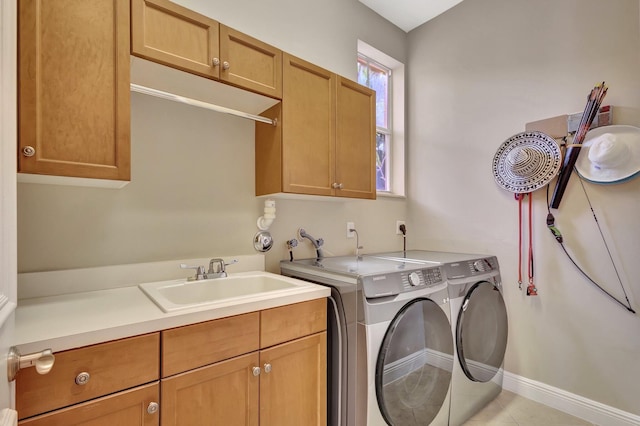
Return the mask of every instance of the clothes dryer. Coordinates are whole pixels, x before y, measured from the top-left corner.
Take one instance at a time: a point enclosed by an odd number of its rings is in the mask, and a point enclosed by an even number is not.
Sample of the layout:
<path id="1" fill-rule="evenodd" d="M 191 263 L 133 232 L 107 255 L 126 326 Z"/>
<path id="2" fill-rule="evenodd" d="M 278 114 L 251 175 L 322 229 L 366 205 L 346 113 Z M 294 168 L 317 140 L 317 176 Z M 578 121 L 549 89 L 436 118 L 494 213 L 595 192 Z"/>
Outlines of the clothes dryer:
<path id="1" fill-rule="evenodd" d="M 411 251 L 386 253 L 371 255 L 379 258 L 409 261 L 439 262 L 443 267 L 446 277 L 451 309 L 451 322 L 456 356 L 452 373 L 451 403 L 449 419 L 451 425 L 461 425 L 484 407 L 501 392 L 504 372 L 503 363 L 507 342 L 508 328 L 506 307 L 503 299 L 498 260 L 495 256 L 412 250 Z"/>
<path id="2" fill-rule="evenodd" d="M 281 261 L 281 274 L 332 287 L 328 318 L 329 325 L 328 376 L 328 423 L 332 426 L 377 426 L 448 425 L 453 349 L 447 287 L 442 267 L 437 264 L 370 257 L 343 256 L 327 258 Z"/>

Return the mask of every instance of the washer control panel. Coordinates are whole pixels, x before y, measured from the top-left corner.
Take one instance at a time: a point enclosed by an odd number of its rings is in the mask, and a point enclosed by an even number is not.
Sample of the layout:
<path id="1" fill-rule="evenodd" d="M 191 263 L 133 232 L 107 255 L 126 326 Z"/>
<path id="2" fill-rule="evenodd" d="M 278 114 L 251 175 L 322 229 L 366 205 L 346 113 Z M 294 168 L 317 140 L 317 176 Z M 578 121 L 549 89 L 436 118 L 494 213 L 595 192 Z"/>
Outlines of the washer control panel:
<path id="1" fill-rule="evenodd" d="M 439 284 L 443 282 L 443 275 L 440 267 L 433 267 L 402 274 L 402 280 L 404 291 L 409 291 L 414 289 L 417 287 L 431 287 Z"/>
<path id="2" fill-rule="evenodd" d="M 438 285 L 444 283 L 444 274 L 441 266 L 436 267 L 422 268 L 417 268 L 406 271 L 399 271 L 388 274 L 380 274 L 371 276 L 361 277 L 362 287 L 366 298 L 375 298 L 393 296 L 397 295 L 401 293 L 409 292 Z"/>
<path id="3" fill-rule="evenodd" d="M 489 257 L 476 259 L 460 262 L 454 262 L 445 264 L 445 270 L 448 279 L 455 279 L 466 278 L 489 273 L 498 270 L 498 262 L 496 256 L 491 256 Z"/>

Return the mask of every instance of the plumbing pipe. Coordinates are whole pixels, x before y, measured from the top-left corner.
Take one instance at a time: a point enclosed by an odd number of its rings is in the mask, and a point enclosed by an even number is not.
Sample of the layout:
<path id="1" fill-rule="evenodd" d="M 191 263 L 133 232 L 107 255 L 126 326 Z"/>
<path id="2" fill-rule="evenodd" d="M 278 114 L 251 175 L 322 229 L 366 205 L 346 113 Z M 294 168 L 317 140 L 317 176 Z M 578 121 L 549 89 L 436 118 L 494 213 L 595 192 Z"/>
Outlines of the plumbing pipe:
<path id="1" fill-rule="evenodd" d="M 275 201 L 270 199 L 266 200 L 265 199 L 264 215 L 257 219 L 257 226 L 260 230 L 264 231 L 268 230 L 271 225 L 275 219 Z"/>

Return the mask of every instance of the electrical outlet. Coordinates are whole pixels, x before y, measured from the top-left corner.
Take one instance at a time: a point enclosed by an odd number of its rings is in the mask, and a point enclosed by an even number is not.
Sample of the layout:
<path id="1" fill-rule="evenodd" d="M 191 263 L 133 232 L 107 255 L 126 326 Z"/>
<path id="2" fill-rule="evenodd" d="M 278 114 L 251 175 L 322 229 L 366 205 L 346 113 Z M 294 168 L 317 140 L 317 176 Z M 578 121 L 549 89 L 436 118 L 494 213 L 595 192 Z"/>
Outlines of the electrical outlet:
<path id="1" fill-rule="evenodd" d="M 403 225 L 405 225 L 405 222 L 403 221 L 397 220 L 399 221 L 396 221 L 395 233 L 398 235 L 403 235 L 402 231 L 400 230 L 400 226 Z"/>
<path id="2" fill-rule="evenodd" d="M 354 222 L 347 222 L 346 225 L 346 237 L 349 238 L 355 238 L 355 232 L 354 232 L 350 230 L 355 229 L 355 225 Z"/>

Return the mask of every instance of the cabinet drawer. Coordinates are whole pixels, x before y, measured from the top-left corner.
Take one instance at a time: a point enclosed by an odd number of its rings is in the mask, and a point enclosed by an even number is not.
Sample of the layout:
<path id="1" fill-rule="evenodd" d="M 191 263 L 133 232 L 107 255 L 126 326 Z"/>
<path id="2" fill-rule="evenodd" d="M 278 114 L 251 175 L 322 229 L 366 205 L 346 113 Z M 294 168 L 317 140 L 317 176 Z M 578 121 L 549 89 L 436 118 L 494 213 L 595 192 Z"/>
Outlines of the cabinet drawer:
<path id="1" fill-rule="evenodd" d="M 20 371 L 16 380 L 16 408 L 21 419 L 133 387 L 159 379 L 159 332 L 56 353 L 55 365 L 47 375 L 39 375 L 33 368 Z M 76 378 L 82 373 L 89 373 L 89 380 L 84 384 L 76 384 Z"/>
<path id="2" fill-rule="evenodd" d="M 162 332 L 162 378 L 213 363 L 239 355 L 254 351 L 259 348 L 259 312 L 249 313 L 167 330 Z"/>
<path id="3" fill-rule="evenodd" d="M 261 311 L 260 347 L 264 348 L 305 336 L 326 330 L 327 324 L 326 314 L 327 300 L 324 298 L 305 302 L 279 307 Z"/>
<path id="4" fill-rule="evenodd" d="M 102 426 L 125 425 L 155 426 L 159 425 L 160 412 L 149 410 L 150 404 L 159 402 L 159 383 L 155 383 L 125 391 L 50 413 L 35 417 L 19 422 L 19 426 L 57 426 L 80 425 Z"/>

